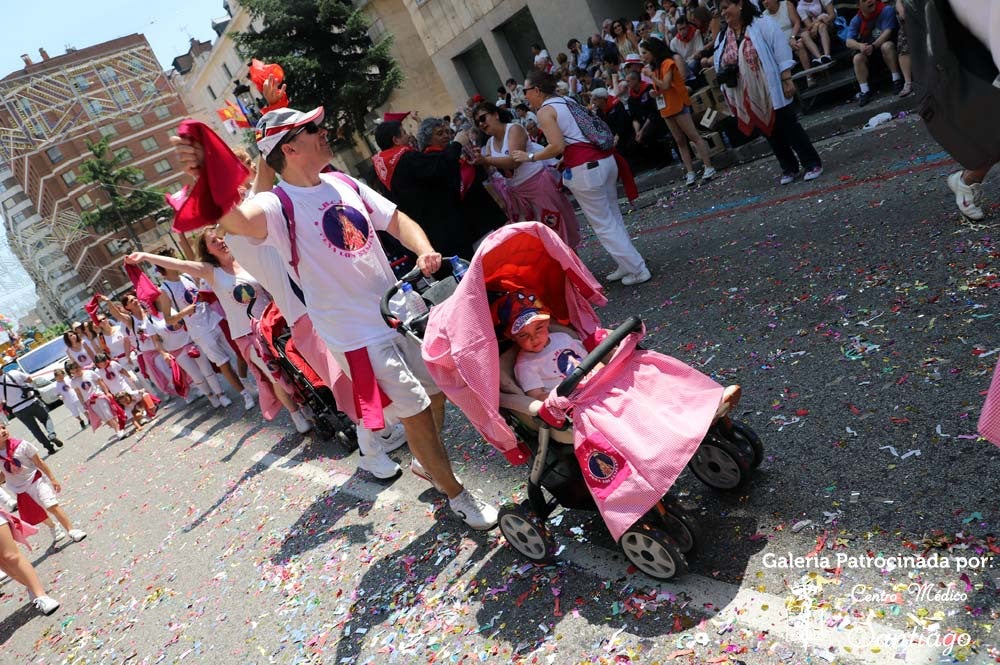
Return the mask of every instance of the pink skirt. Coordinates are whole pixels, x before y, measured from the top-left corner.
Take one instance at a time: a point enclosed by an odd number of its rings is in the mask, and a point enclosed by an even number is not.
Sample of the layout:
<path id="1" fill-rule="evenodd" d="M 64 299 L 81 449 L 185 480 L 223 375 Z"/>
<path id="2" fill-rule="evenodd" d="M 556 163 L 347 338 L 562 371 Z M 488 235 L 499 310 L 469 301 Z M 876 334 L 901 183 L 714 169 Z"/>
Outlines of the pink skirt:
<path id="1" fill-rule="evenodd" d="M 986 399 L 978 423 L 978 430 L 981 435 L 996 445 L 1000 447 L 1000 361 L 998 361 Z"/>
<path id="2" fill-rule="evenodd" d="M 561 188 L 561 179 L 555 168 L 547 167 L 531 178 L 515 186 L 508 180 L 504 195 L 510 222 L 537 221 L 547 226 L 556 232 L 567 246 L 574 249 L 580 244 L 580 235 L 579 223 L 572 204 Z"/>
<path id="3" fill-rule="evenodd" d="M 324 341 L 315 330 L 309 315 L 305 314 L 298 319 L 292 327 L 292 337 L 295 347 L 320 378 L 331 390 L 338 407 L 342 411 L 356 424 L 359 419 L 355 403 L 352 382 L 330 353 Z"/>
<path id="4" fill-rule="evenodd" d="M 261 412 L 266 420 L 273 420 L 278 414 L 283 406 L 274 391 L 273 384 L 277 383 L 294 399 L 298 393 L 295 387 L 287 380 L 274 359 L 270 354 L 264 351 L 263 346 L 256 337 L 254 332 L 232 340 L 246 362 L 257 384 L 259 401 Z"/>

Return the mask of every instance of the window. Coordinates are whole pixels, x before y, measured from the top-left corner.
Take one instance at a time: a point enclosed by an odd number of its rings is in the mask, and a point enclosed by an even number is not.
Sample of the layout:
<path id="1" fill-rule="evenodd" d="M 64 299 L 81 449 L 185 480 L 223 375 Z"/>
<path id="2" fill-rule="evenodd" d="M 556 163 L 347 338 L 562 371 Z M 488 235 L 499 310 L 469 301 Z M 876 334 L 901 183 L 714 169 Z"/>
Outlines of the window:
<path id="1" fill-rule="evenodd" d="M 143 128 L 145 124 L 143 119 L 141 115 L 134 115 L 129 117 L 128 122 L 132 129 L 138 129 Z"/>
<path id="2" fill-rule="evenodd" d="M 90 117 L 96 117 L 100 116 L 103 112 L 103 107 L 102 103 L 98 100 L 87 100 L 85 103 L 85 108 L 87 112 Z"/>
<path id="3" fill-rule="evenodd" d="M 109 83 L 117 81 L 118 77 L 117 72 L 109 66 L 106 66 L 105 68 L 99 71 L 99 77 L 104 83 Z"/>
<path id="4" fill-rule="evenodd" d="M 76 198 L 77 203 L 81 209 L 87 209 L 93 206 L 93 201 L 88 194 L 84 194 Z"/>
<path id="5" fill-rule="evenodd" d="M 206 88 L 209 95 L 213 101 L 217 99 L 217 95 L 216 94 L 210 85 L 209 84 Z"/>
<path id="6" fill-rule="evenodd" d="M 227 79 L 232 79 L 233 77 L 230 69 L 226 63 L 222 63 L 222 69 Z"/>
<path id="7" fill-rule="evenodd" d="M 167 159 L 163 159 L 154 163 L 154 168 L 158 174 L 162 174 L 171 171 L 172 167 Z"/>
<path id="8" fill-rule="evenodd" d="M 73 80 L 73 84 L 75 88 L 79 91 L 83 91 L 88 89 L 90 85 L 85 75 L 77 75 Z"/>
<path id="9" fill-rule="evenodd" d="M 46 153 L 52 163 L 55 164 L 63 160 L 64 158 L 59 147 L 58 146 L 54 146 L 46 150 Z"/>
<path id="10" fill-rule="evenodd" d="M 164 105 L 160 105 L 154 109 L 154 113 L 158 119 L 163 119 L 167 118 L 170 114 L 168 107 Z"/>
<path id="11" fill-rule="evenodd" d="M 7 190 L 7 186 L 6 183 L 2 182 L 0 182 L 0 193 L 1 193 Z"/>
<path id="12" fill-rule="evenodd" d="M 141 146 L 145 151 L 150 152 L 157 150 L 159 146 L 155 138 L 156 137 L 147 137 L 141 141 Z"/>
<path id="13" fill-rule="evenodd" d="M 76 175 L 74 171 L 69 171 L 62 174 L 62 178 L 64 182 L 67 186 L 71 186 L 75 183 L 77 179 Z"/>
<path id="14" fill-rule="evenodd" d="M 142 170 L 138 170 L 134 175 L 132 179 L 132 183 L 137 185 L 145 182 L 146 178 L 145 174 Z"/>
<path id="15" fill-rule="evenodd" d="M 176 193 L 183 189 L 183 185 L 179 182 L 173 182 L 168 185 L 165 188 L 166 191 L 171 194 Z"/>
<path id="16" fill-rule="evenodd" d="M 141 88 L 143 95 L 148 96 L 152 96 L 157 93 L 157 89 L 155 83 L 148 81 L 143 81 L 141 84 Z"/>
<path id="17" fill-rule="evenodd" d="M 123 90 L 117 90 L 113 92 L 113 98 L 119 105 L 124 106 L 128 105 L 131 101 L 128 93 Z"/>
<path id="18" fill-rule="evenodd" d="M 107 125 L 100 127 L 99 131 L 102 137 L 106 137 L 111 138 L 118 136 L 118 133 L 116 129 L 113 125 Z"/>
<path id="19" fill-rule="evenodd" d="M 121 162 L 127 162 L 133 160 L 133 155 L 131 151 L 127 148 L 120 148 L 114 152 L 116 158 Z"/>
<path id="20" fill-rule="evenodd" d="M 145 71 L 145 67 L 143 63 L 137 58 L 132 58 L 129 62 L 128 67 L 132 73 L 140 73 Z"/>
<path id="21" fill-rule="evenodd" d="M 27 216 L 24 212 L 19 212 L 12 216 L 12 221 L 16 226 L 26 220 Z"/>

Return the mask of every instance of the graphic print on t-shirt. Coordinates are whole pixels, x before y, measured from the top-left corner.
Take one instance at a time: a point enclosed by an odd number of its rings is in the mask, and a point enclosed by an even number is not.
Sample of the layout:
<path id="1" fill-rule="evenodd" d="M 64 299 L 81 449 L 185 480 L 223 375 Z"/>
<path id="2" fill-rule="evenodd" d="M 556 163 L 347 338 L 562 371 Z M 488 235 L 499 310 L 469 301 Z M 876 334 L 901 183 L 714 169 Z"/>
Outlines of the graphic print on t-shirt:
<path id="1" fill-rule="evenodd" d="M 559 371 L 563 376 L 567 376 L 573 372 L 581 363 L 581 358 L 574 350 L 566 348 L 560 351 L 557 356 L 556 361 L 557 367 Z"/>
<path id="2" fill-rule="evenodd" d="M 324 239 L 331 248 L 339 251 L 342 255 L 347 256 L 368 248 L 371 242 L 370 237 L 368 220 L 362 212 L 350 206 L 338 203 L 331 206 L 324 211 L 322 219 L 322 230 Z"/>
<path id="3" fill-rule="evenodd" d="M 233 290 L 233 299 L 237 302 L 246 305 L 253 303 L 256 299 L 256 293 L 254 288 L 252 285 L 245 283 L 238 283 Z"/>
<path id="4" fill-rule="evenodd" d="M 189 305 L 195 303 L 198 299 L 198 290 L 194 288 L 186 288 L 183 295 L 185 302 Z"/>
<path id="5" fill-rule="evenodd" d="M 93 384 L 89 381 L 85 380 L 80 383 L 80 388 L 82 392 L 89 393 L 93 387 Z"/>

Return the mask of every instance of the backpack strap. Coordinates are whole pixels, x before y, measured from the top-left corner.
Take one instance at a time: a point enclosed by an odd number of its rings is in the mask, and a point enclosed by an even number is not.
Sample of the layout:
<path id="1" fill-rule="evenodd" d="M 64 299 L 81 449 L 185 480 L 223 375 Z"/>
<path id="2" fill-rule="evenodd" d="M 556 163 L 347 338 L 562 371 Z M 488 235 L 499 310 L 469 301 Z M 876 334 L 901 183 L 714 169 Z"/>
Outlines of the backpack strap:
<path id="1" fill-rule="evenodd" d="M 288 229 L 291 255 L 291 260 L 290 265 L 296 277 L 299 278 L 298 267 L 298 254 L 296 238 L 294 215 L 294 207 L 289 196 L 280 186 L 273 187 L 272 192 L 278 197 L 286 223 L 286 228 Z M 291 288 L 296 297 L 305 305 L 304 293 L 299 285 L 290 273 L 285 272 Z"/>

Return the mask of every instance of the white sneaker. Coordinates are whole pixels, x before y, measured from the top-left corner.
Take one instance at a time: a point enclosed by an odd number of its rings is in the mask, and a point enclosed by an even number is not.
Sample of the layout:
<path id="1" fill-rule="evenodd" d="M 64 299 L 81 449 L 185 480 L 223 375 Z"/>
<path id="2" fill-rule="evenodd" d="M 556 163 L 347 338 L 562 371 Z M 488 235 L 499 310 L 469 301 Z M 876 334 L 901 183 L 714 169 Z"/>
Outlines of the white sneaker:
<path id="1" fill-rule="evenodd" d="M 51 528 L 50 531 L 54 542 L 64 539 L 67 535 L 66 531 L 62 527 L 58 525 Z"/>
<path id="2" fill-rule="evenodd" d="M 87 533 L 79 529 L 71 529 L 68 533 L 69 538 L 75 542 L 79 542 L 83 540 L 87 537 Z"/>
<path id="3" fill-rule="evenodd" d="M 34 598 L 32 602 L 35 608 L 43 614 L 47 616 L 52 614 L 59 608 L 60 604 L 59 602 L 52 598 L 47 596 L 41 596 Z"/>
<path id="4" fill-rule="evenodd" d="M 213 408 L 220 408 L 221 405 L 219 399 L 216 395 L 210 394 L 207 397 L 208 401 Z"/>
<path id="5" fill-rule="evenodd" d="M 697 181 L 697 176 L 695 172 L 691 171 L 686 174 L 685 178 L 685 182 L 686 186 L 691 187 L 695 185 Z"/>
<path id="6" fill-rule="evenodd" d="M 301 434 L 305 434 L 311 430 L 312 426 L 299 410 L 290 413 L 291 418 L 297 432 Z"/>
<path id="7" fill-rule="evenodd" d="M 979 204 L 981 199 L 982 193 L 981 185 L 977 183 L 970 185 L 965 184 L 962 178 L 962 171 L 960 170 L 950 175 L 947 180 L 948 185 L 955 195 L 956 204 L 962 214 L 969 219 L 977 221 L 984 219 L 984 213 Z"/>
<path id="8" fill-rule="evenodd" d="M 644 283 L 651 279 L 651 274 L 647 268 L 642 269 L 639 273 L 629 274 L 622 278 L 621 283 L 626 286 L 636 285 Z"/>
<path id="9" fill-rule="evenodd" d="M 217 397 L 220 405 L 224 408 L 228 407 L 232 405 L 232 401 L 224 394 L 219 394 Z"/>
<path id="10" fill-rule="evenodd" d="M 126 430 L 122 429 L 117 432 L 117 440 L 121 441 L 127 438 L 128 434 Z"/>
<path id="11" fill-rule="evenodd" d="M 380 444 L 383 452 L 388 453 L 394 451 L 407 444 L 406 431 L 400 423 L 393 426 L 382 430 L 378 433 L 377 440 Z"/>
<path id="12" fill-rule="evenodd" d="M 803 177 L 803 181 L 809 181 L 814 180 L 818 178 L 822 175 L 823 171 L 822 166 L 816 166 L 806 171 Z"/>
<path id="13" fill-rule="evenodd" d="M 446 494 L 422 465 L 416 457 L 411 460 L 410 467 L 411 472 L 418 477 L 432 484 L 439 493 Z M 456 474 L 455 476 L 456 481 L 460 484 L 462 484 L 461 480 Z"/>
<path id="14" fill-rule="evenodd" d="M 629 274 L 627 270 L 619 266 L 612 272 L 606 275 L 606 281 L 618 281 L 620 280 Z"/>
<path id="15" fill-rule="evenodd" d="M 252 393 L 246 390 L 242 393 L 244 402 L 244 407 L 246 411 L 250 411 L 254 409 L 256 405 L 255 399 Z"/>
<path id="16" fill-rule="evenodd" d="M 702 182 L 706 181 L 711 180 L 717 172 L 715 168 L 710 166 L 704 169 L 701 175 Z"/>
<path id="17" fill-rule="evenodd" d="M 497 525 L 498 515 L 497 509 L 464 488 L 459 495 L 449 500 L 449 505 L 452 511 L 463 519 L 468 526 L 476 530 L 488 530 L 493 528 Z"/>
<path id="18" fill-rule="evenodd" d="M 402 470 L 396 462 L 390 458 L 385 453 L 381 451 L 373 455 L 361 455 L 358 462 L 358 468 L 368 472 L 377 478 L 383 480 L 393 479 L 398 477 L 402 474 Z"/>
<path id="19" fill-rule="evenodd" d="M 779 180 L 779 184 L 783 186 L 790 184 L 795 180 L 797 174 L 791 173 L 783 173 Z"/>

